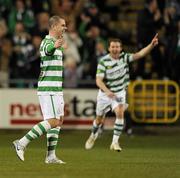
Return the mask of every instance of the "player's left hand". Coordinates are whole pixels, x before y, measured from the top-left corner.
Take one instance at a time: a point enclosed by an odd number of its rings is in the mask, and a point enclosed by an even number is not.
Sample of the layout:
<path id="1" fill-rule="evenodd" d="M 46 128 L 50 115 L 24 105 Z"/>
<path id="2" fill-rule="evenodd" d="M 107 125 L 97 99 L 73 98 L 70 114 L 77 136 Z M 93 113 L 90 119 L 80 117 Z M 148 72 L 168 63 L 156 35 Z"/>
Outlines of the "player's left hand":
<path id="1" fill-rule="evenodd" d="M 159 42 L 158 37 L 158 33 L 156 33 L 156 34 L 153 39 L 152 38 L 151 44 L 153 47 L 157 46 Z"/>
<path id="2" fill-rule="evenodd" d="M 62 45 L 63 48 L 66 49 L 68 48 L 68 46 L 66 42 L 65 41 Z"/>

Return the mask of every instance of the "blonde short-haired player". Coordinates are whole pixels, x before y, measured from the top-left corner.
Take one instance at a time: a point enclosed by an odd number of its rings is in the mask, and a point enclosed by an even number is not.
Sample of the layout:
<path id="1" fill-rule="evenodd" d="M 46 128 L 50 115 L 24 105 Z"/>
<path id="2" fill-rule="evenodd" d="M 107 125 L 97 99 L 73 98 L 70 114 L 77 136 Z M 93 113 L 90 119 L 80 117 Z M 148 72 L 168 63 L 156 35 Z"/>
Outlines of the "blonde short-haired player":
<path id="1" fill-rule="evenodd" d="M 114 128 L 112 142 L 110 146 L 110 150 L 121 151 L 121 147 L 119 145 L 119 137 L 122 132 L 124 124 L 124 112 L 127 107 L 126 100 L 126 89 L 128 85 L 129 81 L 129 66 L 128 68 L 129 63 L 135 60 L 142 58 L 148 54 L 158 43 L 158 34 L 156 34 L 149 45 L 137 52 L 133 54 L 127 53 L 122 52 L 122 42 L 118 39 L 113 39 L 109 40 L 109 45 L 108 49 L 110 53 L 101 58 L 98 64 L 96 76 L 96 83 L 99 88 L 97 99 L 96 114 L 96 118 L 93 122 L 93 126 L 92 131 L 88 139 L 85 144 L 85 149 L 91 149 L 94 145 L 95 141 L 98 137 L 98 130 L 103 122 L 103 120 L 107 112 L 111 109 L 116 114 L 116 119 L 114 124 Z"/>
<path id="2" fill-rule="evenodd" d="M 47 134 L 47 152 L 45 162 L 46 164 L 53 163 L 62 164 L 64 162 L 56 157 L 55 151 L 58 141 L 59 134 L 60 128 L 63 122 L 64 110 L 64 104 L 62 83 L 63 79 L 62 80 L 63 67 L 62 54 L 64 42 L 63 35 L 66 29 L 66 24 L 64 19 L 57 16 L 52 16 L 49 20 L 49 34 L 45 36 L 41 43 L 40 47 L 41 65 L 41 72 L 38 81 L 38 92 L 37 92 L 42 112 L 44 120 L 33 127 L 25 136 L 18 140 L 15 140 L 13 143 L 15 149 L 18 157 L 22 161 L 24 161 L 24 151 L 28 144 L 33 140 L 39 137 L 44 134 Z"/>

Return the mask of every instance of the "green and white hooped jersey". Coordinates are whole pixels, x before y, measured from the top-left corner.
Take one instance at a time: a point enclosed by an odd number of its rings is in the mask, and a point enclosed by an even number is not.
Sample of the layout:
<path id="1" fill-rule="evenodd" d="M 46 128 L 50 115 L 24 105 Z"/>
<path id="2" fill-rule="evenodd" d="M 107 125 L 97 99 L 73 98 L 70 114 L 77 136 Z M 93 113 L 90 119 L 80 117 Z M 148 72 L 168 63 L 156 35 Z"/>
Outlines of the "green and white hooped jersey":
<path id="1" fill-rule="evenodd" d="M 119 57 L 119 59 L 112 59 L 112 57 L 108 54 L 100 59 L 98 64 L 97 69 L 96 76 L 102 77 L 105 84 L 112 92 L 117 93 L 121 91 L 126 89 L 128 85 L 130 80 L 129 73 L 129 63 L 133 61 L 133 55 L 129 53 L 126 53 L 122 52 Z"/>
<path id="2" fill-rule="evenodd" d="M 51 37 L 48 34 L 42 41 L 40 47 L 40 52 L 41 62 L 40 66 L 41 68 L 41 72 L 38 81 L 38 95 L 55 95 L 62 94 L 63 88 L 62 86 L 63 82 L 63 70 L 62 49 L 58 49 L 54 48 L 54 46 L 55 40 Z"/>

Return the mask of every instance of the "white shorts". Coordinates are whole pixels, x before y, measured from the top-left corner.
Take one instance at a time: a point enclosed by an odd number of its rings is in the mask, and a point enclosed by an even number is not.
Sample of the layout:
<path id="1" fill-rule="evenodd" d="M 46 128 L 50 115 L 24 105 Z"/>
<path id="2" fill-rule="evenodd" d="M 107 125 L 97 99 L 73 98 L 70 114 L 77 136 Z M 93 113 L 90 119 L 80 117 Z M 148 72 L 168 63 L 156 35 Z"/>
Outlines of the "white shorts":
<path id="1" fill-rule="evenodd" d="M 44 120 L 51 119 L 51 118 L 55 118 L 60 119 L 60 116 L 64 116 L 64 102 L 63 95 L 38 95 L 41 109 L 43 116 Z"/>
<path id="2" fill-rule="evenodd" d="M 97 98 L 96 113 L 97 116 L 104 116 L 108 111 L 112 110 L 112 111 L 119 105 L 124 105 L 125 109 L 129 106 L 128 105 L 126 102 L 126 91 L 124 90 L 116 94 L 116 98 L 111 99 L 111 98 L 108 97 L 105 93 L 100 90 L 99 90 Z"/>

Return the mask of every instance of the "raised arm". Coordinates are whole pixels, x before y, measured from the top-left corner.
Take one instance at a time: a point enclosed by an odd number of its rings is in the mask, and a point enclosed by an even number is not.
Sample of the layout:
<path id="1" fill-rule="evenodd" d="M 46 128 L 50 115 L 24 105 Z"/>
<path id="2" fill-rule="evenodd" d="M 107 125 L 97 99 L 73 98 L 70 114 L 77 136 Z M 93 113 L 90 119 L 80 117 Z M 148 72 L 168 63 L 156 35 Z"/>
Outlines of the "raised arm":
<path id="1" fill-rule="evenodd" d="M 137 60 L 144 57 L 149 53 L 150 53 L 153 48 L 158 45 L 158 34 L 156 34 L 149 45 L 148 45 L 139 51 L 133 54 L 133 59 L 136 60 Z"/>

